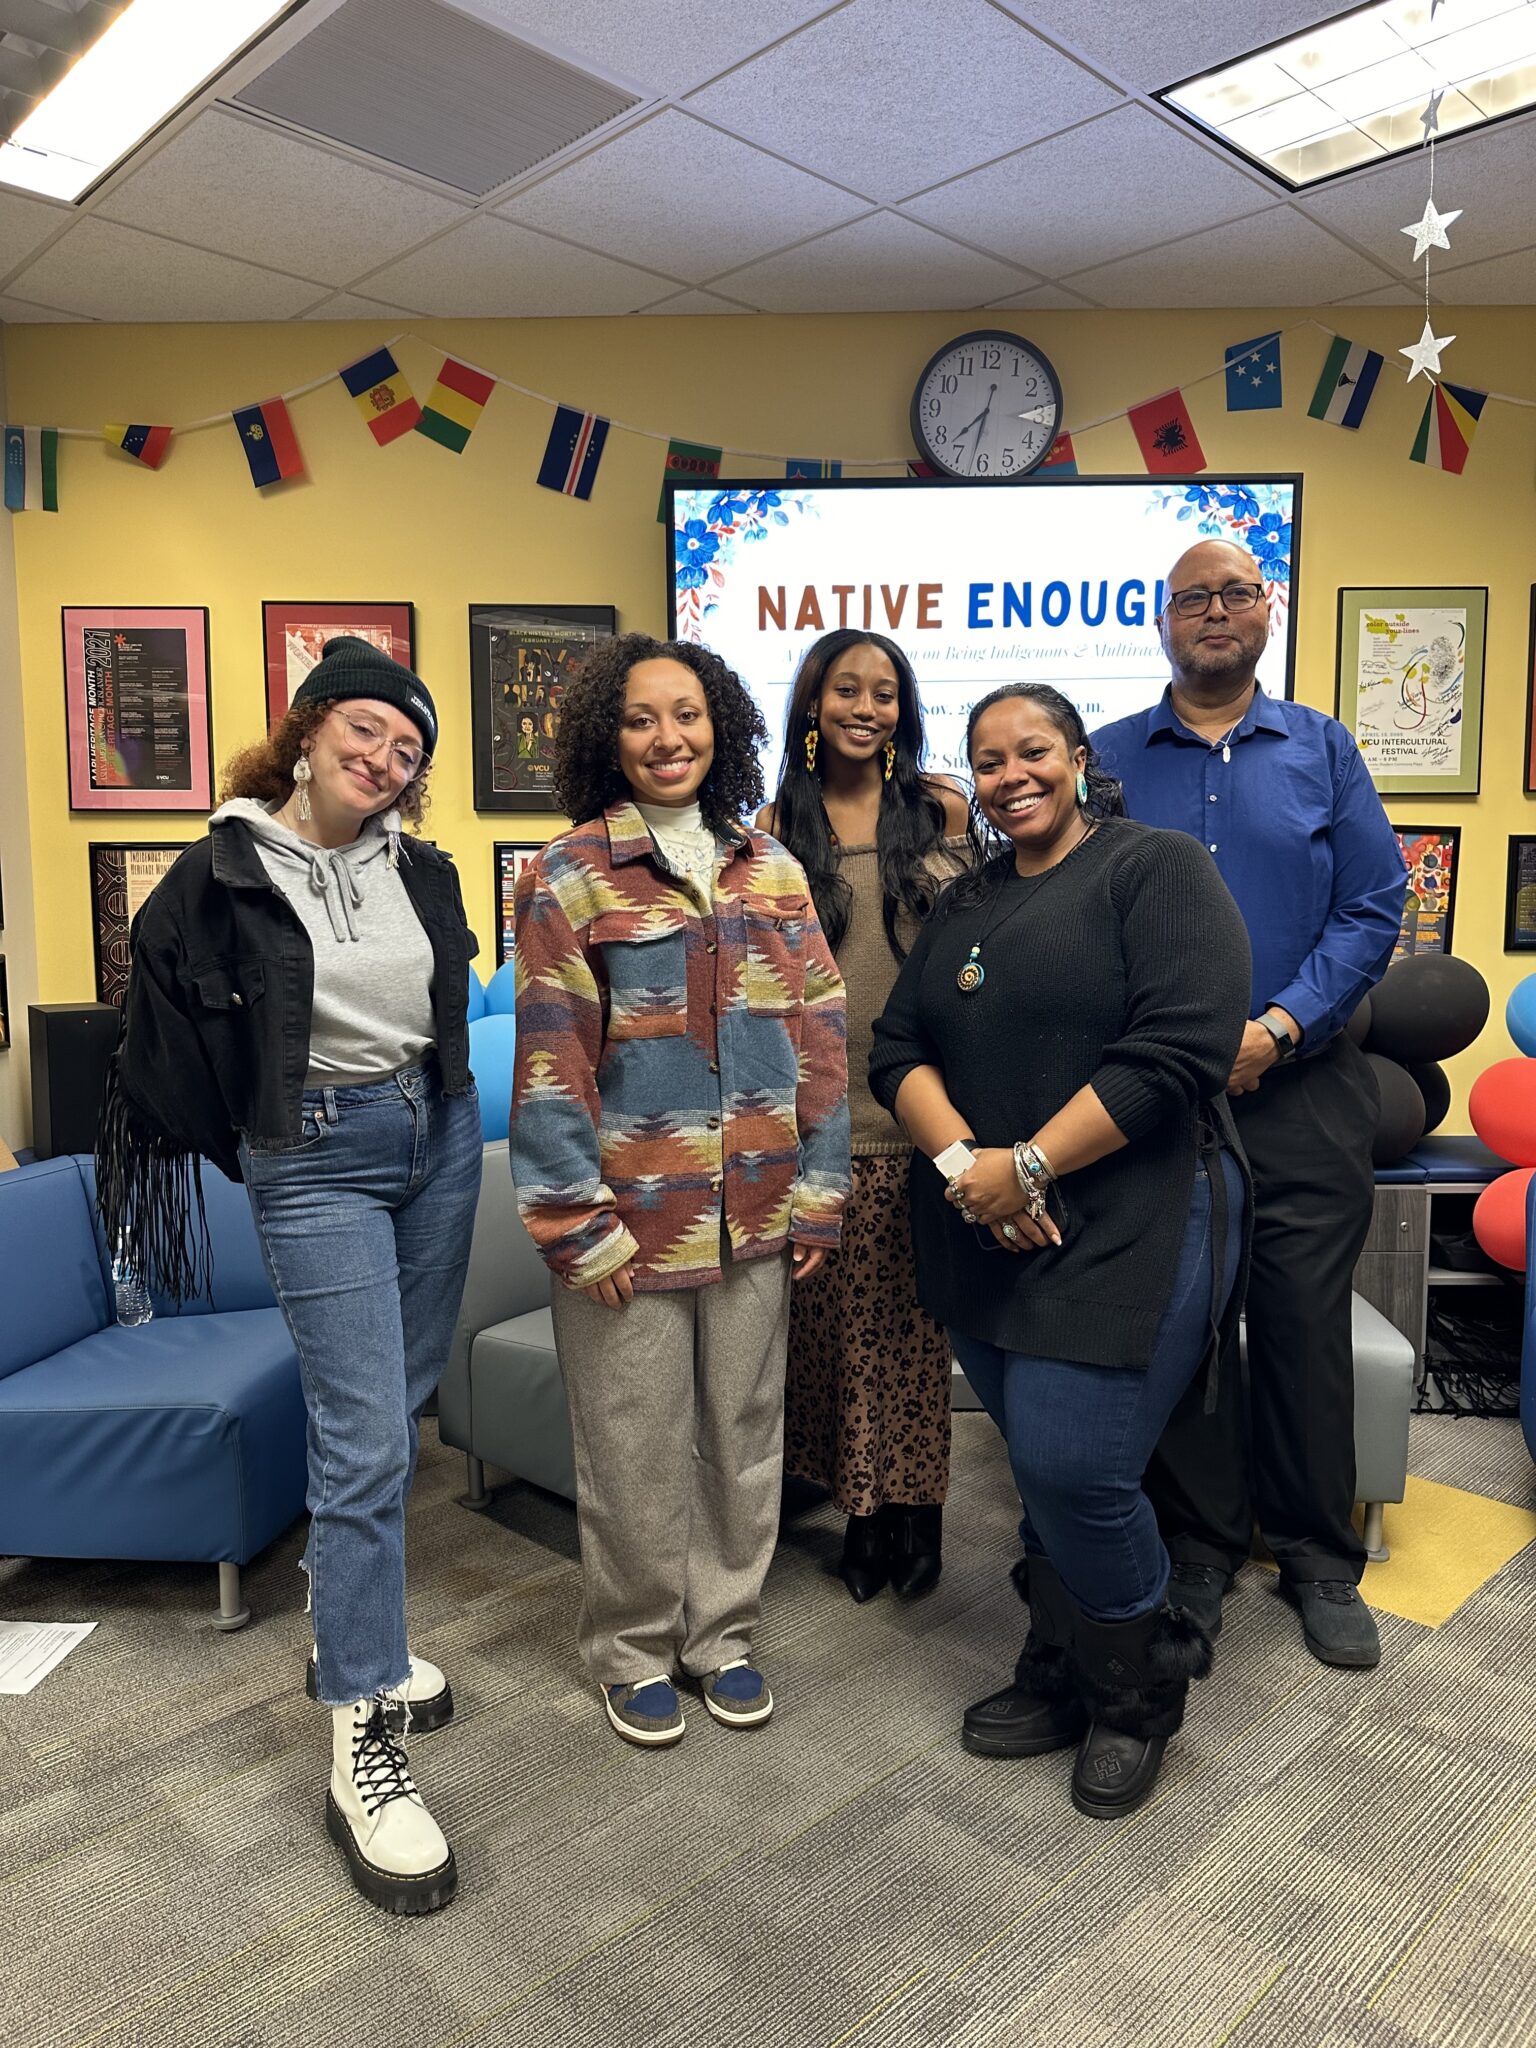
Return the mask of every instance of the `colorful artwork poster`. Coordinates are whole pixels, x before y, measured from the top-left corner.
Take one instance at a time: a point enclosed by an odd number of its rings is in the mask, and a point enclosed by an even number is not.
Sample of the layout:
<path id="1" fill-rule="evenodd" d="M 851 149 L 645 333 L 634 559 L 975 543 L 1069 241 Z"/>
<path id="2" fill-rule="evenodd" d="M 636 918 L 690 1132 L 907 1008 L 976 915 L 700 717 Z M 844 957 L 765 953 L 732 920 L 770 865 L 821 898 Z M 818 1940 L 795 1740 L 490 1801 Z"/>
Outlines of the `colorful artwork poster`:
<path id="1" fill-rule="evenodd" d="M 1525 835 L 1510 835 L 1509 844 L 1504 951 L 1536 951 L 1536 837 Z"/>
<path id="2" fill-rule="evenodd" d="M 517 878 L 542 849 L 539 844 L 497 842 L 494 847 L 496 911 L 496 957 L 498 967 L 513 959 L 515 931 L 514 900 Z"/>
<path id="3" fill-rule="evenodd" d="M 1479 784 L 1486 589 L 1340 591 L 1339 716 L 1353 733 L 1375 786 L 1383 793 L 1475 793 Z"/>
<path id="4" fill-rule="evenodd" d="M 1409 876 L 1400 934 L 1394 950 L 1394 959 L 1427 952 L 1451 953 L 1459 849 L 1460 827 L 1393 826 Z"/>
<path id="5" fill-rule="evenodd" d="M 132 921 L 156 885 L 185 849 L 183 845 L 171 843 L 147 844 L 92 843 L 89 847 L 97 1001 L 121 1007 L 127 990 L 130 963 L 129 940 Z"/>
<path id="6" fill-rule="evenodd" d="M 115 609 L 65 608 L 63 615 L 70 809 L 80 811 L 123 810 L 206 811 L 211 807 L 211 732 L 209 702 L 207 612 L 205 608 Z"/>
<path id="7" fill-rule="evenodd" d="M 475 806 L 479 811 L 555 809 L 553 766 L 562 705 L 565 694 L 595 647 L 616 631 L 616 613 L 612 607 L 470 607 Z"/>
<path id="8" fill-rule="evenodd" d="M 414 671 L 414 605 L 407 602 L 310 602 L 266 601 L 262 606 L 268 725 L 275 726 L 287 712 L 294 695 L 321 658 L 326 641 L 345 635 L 365 641 Z"/>

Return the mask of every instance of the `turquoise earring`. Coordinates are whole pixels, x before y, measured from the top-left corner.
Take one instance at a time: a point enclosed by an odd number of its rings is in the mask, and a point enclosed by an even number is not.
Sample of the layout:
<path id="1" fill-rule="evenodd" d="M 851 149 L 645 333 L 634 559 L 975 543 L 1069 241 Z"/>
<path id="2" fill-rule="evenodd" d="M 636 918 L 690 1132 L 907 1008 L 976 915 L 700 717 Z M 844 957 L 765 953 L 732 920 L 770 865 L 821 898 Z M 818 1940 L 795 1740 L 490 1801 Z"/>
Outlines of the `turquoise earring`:
<path id="1" fill-rule="evenodd" d="M 1076 800 L 1079 807 L 1085 807 L 1088 797 L 1088 784 L 1085 774 L 1080 770 L 1077 775 L 1076 782 Z"/>

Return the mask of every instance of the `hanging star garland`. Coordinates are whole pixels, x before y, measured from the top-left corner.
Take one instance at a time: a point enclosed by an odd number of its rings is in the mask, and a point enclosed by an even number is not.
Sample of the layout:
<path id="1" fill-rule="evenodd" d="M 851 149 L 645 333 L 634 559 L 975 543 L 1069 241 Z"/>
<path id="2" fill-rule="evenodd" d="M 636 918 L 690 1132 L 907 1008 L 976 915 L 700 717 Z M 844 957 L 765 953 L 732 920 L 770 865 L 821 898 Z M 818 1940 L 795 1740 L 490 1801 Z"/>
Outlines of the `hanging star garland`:
<path id="1" fill-rule="evenodd" d="M 1444 88 L 1433 90 L 1428 102 L 1420 117 L 1424 141 L 1439 132 L 1439 108 L 1444 95 Z"/>
<path id="2" fill-rule="evenodd" d="M 1445 230 L 1455 221 L 1462 217 L 1462 208 L 1443 213 L 1438 212 L 1430 198 L 1419 221 L 1403 227 L 1400 232 L 1415 238 L 1414 261 L 1424 259 L 1430 246 L 1449 250 L 1450 244 Z"/>
<path id="3" fill-rule="evenodd" d="M 1418 374 L 1438 376 L 1441 370 L 1440 353 L 1455 340 L 1457 336 L 1437 337 L 1432 332 L 1430 320 L 1426 317 L 1419 342 L 1398 351 L 1408 357 L 1412 365 L 1408 378 L 1410 384 Z"/>

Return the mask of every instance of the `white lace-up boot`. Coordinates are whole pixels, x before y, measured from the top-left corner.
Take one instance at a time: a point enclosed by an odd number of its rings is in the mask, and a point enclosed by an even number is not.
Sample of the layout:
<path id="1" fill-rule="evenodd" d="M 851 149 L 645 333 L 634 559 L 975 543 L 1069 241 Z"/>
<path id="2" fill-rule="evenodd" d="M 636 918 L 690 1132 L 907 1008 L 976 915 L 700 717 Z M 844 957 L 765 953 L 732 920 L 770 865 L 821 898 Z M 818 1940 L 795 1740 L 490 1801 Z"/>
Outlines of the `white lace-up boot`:
<path id="1" fill-rule="evenodd" d="M 332 1709 L 333 1761 L 326 1807 L 327 1830 L 347 1858 L 355 1884 L 371 1902 L 396 1914 L 421 1915 L 447 1905 L 457 1889 L 457 1871 L 452 1851 L 413 1783 L 405 1751 L 385 1699 L 379 1696 Z"/>
<path id="2" fill-rule="evenodd" d="M 393 1690 L 391 1697 L 403 1701 L 408 1710 L 407 1732 L 413 1735 L 429 1734 L 443 1727 L 453 1716 L 454 1702 L 450 1683 L 440 1668 L 426 1659 L 411 1655 L 409 1676 L 404 1686 Z M 318 1699 L 317 1653 L 313 1646 L 306 1672 L 306 1691 L 309 1698 Z"/>

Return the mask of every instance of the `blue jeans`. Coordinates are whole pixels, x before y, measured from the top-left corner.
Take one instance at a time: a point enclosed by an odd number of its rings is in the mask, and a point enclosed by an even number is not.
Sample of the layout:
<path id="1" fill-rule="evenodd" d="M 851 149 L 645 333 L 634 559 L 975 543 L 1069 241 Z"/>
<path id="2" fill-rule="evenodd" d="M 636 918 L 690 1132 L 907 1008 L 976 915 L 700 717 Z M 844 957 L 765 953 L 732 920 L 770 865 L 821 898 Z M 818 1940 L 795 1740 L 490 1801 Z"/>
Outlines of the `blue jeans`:
<path id="1" fill-rule="evenodd" d="M 481 1173 L 482 1133 L 477 1096 L 445 1097 L 434 1065 L 409 1069 L 378 1084 L 306 1092 L 301 1144 L 272 1151 L 241 1144 L 241 1163 L 269 1275 L 298 1352 L 308 1414 L 308 1500 L 311 1522 L 305 1555 L 318 1653 L 317 1694 L 328 1705 L 344 1704 L 402 1684 L 409 1675 L 405 1614 L 404 1518 L 416 1461 L 419 1416 L 444 1367 L 463 1290 Z"/>
<path id="2" fill-rule="evenodd" d="M 1196 1173 L 1187 1226 L 1170 1294 L 1147 1369 L 1103 1367 L 1009 1351 L 950 1331 L 955 1352 L 978 1398 L 1004 1435 L 1024 1514 L 1019 1530 L 1027 1551 L 1048 1557 L 1073 1601 L 1092 1618 L 1109 1622 L 1136 1618 L 1162 1603 L 1170 1562 L 1142 1484 L 1147 1463 L 1179 1398 L 1191 1381 L 1207 1348 L 1212 1297 L 1212 1206 L 1210 1185 L 1203 1166 Z M 1223 1305 L 1231 1293 L 1240 1253 L 1245 1192 L 1239 1168 L 1223 1153 L 1228 1225 L 1226 1244 L 1220 1248 Z"/>

